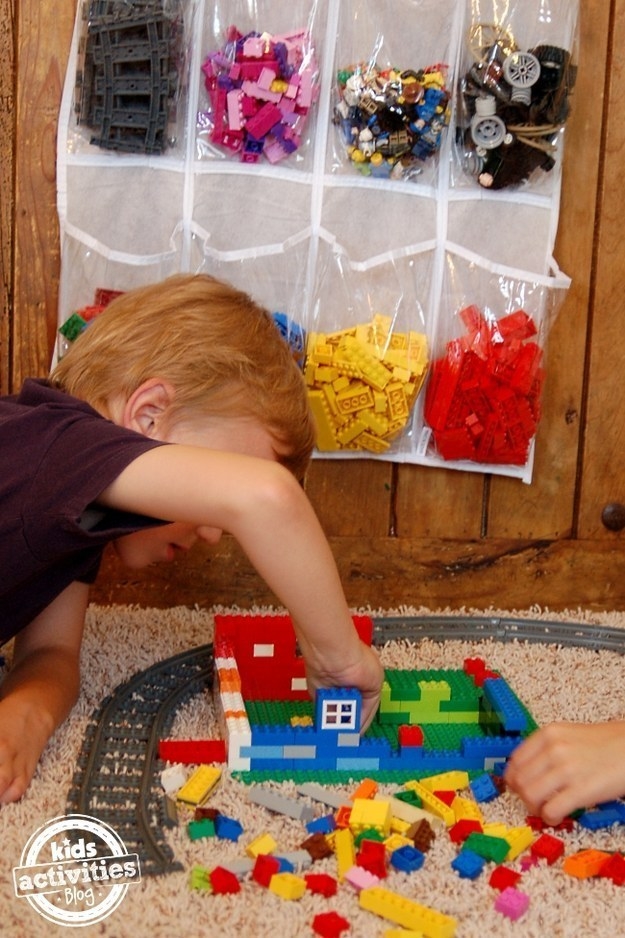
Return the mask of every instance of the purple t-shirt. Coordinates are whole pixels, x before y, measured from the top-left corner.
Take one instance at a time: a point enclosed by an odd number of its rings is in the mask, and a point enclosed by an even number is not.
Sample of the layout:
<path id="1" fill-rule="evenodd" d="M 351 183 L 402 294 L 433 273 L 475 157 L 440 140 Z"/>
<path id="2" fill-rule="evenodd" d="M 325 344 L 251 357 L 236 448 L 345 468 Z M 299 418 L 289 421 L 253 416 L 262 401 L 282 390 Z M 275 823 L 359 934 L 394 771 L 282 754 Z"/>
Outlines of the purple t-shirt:
<path id="1" fill-rule="evenodd" d="M 88 404 L 50 386 L 45 381 L 28 379 L 18 396 L 0 397 L 0 643 L 6 641 L 26 626 L 74 580 L 92 582 L 97 574 L 103 550 L 110 541 L 143 528 L 165 522 L 130 513 L 104 509 L 94 503 L 100 493 L 138 456 L 150 449 L 163 444 L 116 425 L 99 414 Z"/>

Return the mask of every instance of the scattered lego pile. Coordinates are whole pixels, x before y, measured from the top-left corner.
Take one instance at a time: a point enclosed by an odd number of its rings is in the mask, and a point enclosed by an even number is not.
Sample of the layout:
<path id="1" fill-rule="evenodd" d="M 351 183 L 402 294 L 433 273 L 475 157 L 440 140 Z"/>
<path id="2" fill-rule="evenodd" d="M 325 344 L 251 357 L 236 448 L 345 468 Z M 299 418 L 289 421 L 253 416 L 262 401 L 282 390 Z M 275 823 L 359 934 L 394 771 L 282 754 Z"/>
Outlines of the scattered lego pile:
<path id="1" fill-rule="evenodd" d="M 439 150 L 443 131 L 448 122 L 448 109 L 450 94 L 446 86 L 446 65 L 434 65 L 420 70 L 381 69 L 369 62 L 342 69 L 337 74 L 339 101 L 335 110 L 335 121 L 340 127 L 349 157 L 356 168 L 364 175 L 380 178 L 409 178 L 419 172 L 423 162 Z"/>
<path id="2" fill-rule="evenodd" d="M 450 868 L 460 877 L 474 880 L 490 868 L 489 884 L 497 893 L 493 907 L 509 920 L 517 920 L 529 909 L 530 897 L 518 887 L 524 871 L 542 861 L 550 865 L 564 858 L 564 840 L 546 831 L 540 818 L 528 817 L 524 827 L 508 827 L 502 823 L 486 823 L 479 804 L 497 799 L 503 788 L 502 778 L 486 772 L 470 780 L 466 771 L 452 771 L 409 782 L 389 797 L 381 795 L 376 782 L 367 778 L 348 796 L 314 783 L 297 786 L 298 797 L 286 797 L 274 788 L 251 786 L 246 794 L 249 802 L 302 822 L 307 830 L 299 850 L 284 854 L 270 834 L 262 834 L 246 845 L 244 858 L 211 869 L 195 864 L 190 875 L 191 888 L 213 894 L 239 893 L 245 880 L 267 889 L 284 900 L 299 900 L 307 890 L 331 899 L 343 885 L 357 895 L 360 907 L 410 931 L 385 931 L 385 938 L 411 934 L 435 938 L 453 938 L 458 923 L 453 917 L 417 903 L 382 885 L 391 869 L 413 876 L 427 863 L 427 853 L 436 838 L 446 835 L 459 848 Z M 179 807 L 195 809 L 187 824 L 189 838 L 219 837 L 237 841 L 244 831 L 239 823 L 216 810 L 201 806 L 218 782 L 221 769 L 203 764 L 187 780 L 183 765 L 170 765 L 163 773 L 163 785 Z M 563 859 L 562 871 L 577 878 L 607 877 L 616 885 L 625 885 L 625 855 L 585 848 Z M 572 830 L 575 824 L 594 830 L 625 822 L 625 804 L 617 801 L 564 820 L 559 829 Z M 350 930 L 350 922 L 332 909 L 315 916 L 311 924 L 313 934 L 335 938 Z M 336 874 L 308 872 L 316 861 L 335 857 Z M 322 803 L 328 810 L 319 816 L 310 801 Z M 518 859 L 519 870 L 505 865 Z"/>
<path id="3" fill-rule="evenodd" d="M 427 340 L 424 334 L 414 332 L 402 333 L 392 330 L 392 317 L 376 314 L 370 322 L 332 333 L 308 333 L 304 376 L 309 389 L 309 399 L 317 425 L 317 446 L 320 451 L 365 450 L 378 454 L 386 451 L 393 440 L 406 426 L 414 403 L 424 380 L 428 363 Z"/>
<path id="4" fill-rule="evenodd" d="M 444 356 L 433 362 L 425 399 L 424 416 L 432 429 L 437 453 L 446 460 L 473 460 L 481 463 L 522 465 L 526 463 L 530 445 L 536 431 L 540 415 L 540 398 L 544 377 L 542 348 L 533 338 L 537 333 L 537 328 L 532 318 L 521 309 L 497 319 L 485 317 L 476 305 L 470 305 L 458 313 L 467 330 L 461 337 L 448 342 Z"/>
<path id="5" fill-rule="evenodd" d="M 253 32 L 243 35 L 233 26 L 229 29 L 224 47 L 209 54 L 202 65 L 205 86 L 209 96 L 210 108 L 207 113 L 199 115 L 199 124 L 206 123 L 210 128 L 209 135 L 211 142 L 240 157 L 243 163 L 257 163 L 263 155 L 270 163 L 276 163 L 286 158 L 299 148 L 309 112 L 318 93 L 317 68 L 311 37 L 304 30 L 282 35 Z"/>

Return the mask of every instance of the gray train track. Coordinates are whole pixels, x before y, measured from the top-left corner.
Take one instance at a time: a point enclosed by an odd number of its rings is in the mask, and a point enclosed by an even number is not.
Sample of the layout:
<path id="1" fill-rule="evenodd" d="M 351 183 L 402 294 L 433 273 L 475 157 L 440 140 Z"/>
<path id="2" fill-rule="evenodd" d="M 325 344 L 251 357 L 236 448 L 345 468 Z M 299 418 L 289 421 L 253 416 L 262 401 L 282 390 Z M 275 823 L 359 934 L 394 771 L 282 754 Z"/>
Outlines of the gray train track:
<path id="1" fill-rule="evenodd" d="M 158 741 L 169 733 L 178 707 L 213 684 L 213 645 L 205 645 L 177 655 L 140 672 L 109 695 L 92 715 L 67 801 L 67 812 L 90 815 L 109 824 L 122 838 L 129 852 L 139 854 L 142 875 L 158 875 L 180 869 L 165 838 L 166 819 L 159 775 L 163 765 L 158 756 Z M 418 641 L 425 638 L 440 642 L 450 640 L 475 641 L 490 639 L 502 642 L 538 642 L 625 654 L 625 631 L 601 626 L 565 622 L 491 617 L 447 616 L 399 617 L 374 618 L 374 641 L 377 646 L 393 640 Z"/>
<path id="2" fill-rule="evenodd" d="M 109 824 L 123 840 L 128 851 L 139 855 L 142 875 L 154 875 L 179 869 L 164 835 L 166 823 L 163 793 L 159 778 L 163 766 L 158 757 L 158 741 L 168 734 L 178 707 L 212 685 L 213 667 L 212 645 L 205 645 L 165 660 L 135 675 L 109 695 L 91 716 L 67 801 L 66 812 L 89 815 Z"/>

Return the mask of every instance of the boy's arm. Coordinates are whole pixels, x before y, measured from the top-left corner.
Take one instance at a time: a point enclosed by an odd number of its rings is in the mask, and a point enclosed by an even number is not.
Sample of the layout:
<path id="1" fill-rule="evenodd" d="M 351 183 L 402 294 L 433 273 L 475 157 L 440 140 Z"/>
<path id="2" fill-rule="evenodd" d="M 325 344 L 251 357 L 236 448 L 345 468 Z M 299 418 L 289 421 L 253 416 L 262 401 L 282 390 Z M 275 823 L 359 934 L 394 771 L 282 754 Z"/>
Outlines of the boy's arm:
<path id="1" fill-rule="evenodd" d="M 39 758 L 49 738 L 64 719 L 77 699 L 79 688 L 79 656 L 89 589 L 86 584 L 75 582 L 68 587 L 31 623 L 15 639 L 12 667 L 0 686 L 0 805 L 16 800 L 24 793 L 33 775 Z"/>
<path id="2" fill-rule="evenodd" d="M 310 686 L 353 685 L 363 692 L 363 725 L 369 723 L 377 708 L 383 673 L 376 654 L 361 642 L 354 627 L 331 550 L 315 514 L 300 485 L 285 468 L 269 460 L 175 444 L 148 451 L 131 463 L 99 498 L 104 504 L 169 520 L 193 523 L 200 526 L 216 527 L 231 533 L 239 542 L 256 569 L 291 614 L 306 663 Z"/>
<path id="3" fill-rule="evenodd" d="M 576 809 L 590 807 L 625 795 L 625 721 L 592 724 L 552 723 L 536 731 L 513 752 L 505 774 L 506 784 L 521 797 L 532 813 L 539 815 L 549 824 L 556 824 Z"/>

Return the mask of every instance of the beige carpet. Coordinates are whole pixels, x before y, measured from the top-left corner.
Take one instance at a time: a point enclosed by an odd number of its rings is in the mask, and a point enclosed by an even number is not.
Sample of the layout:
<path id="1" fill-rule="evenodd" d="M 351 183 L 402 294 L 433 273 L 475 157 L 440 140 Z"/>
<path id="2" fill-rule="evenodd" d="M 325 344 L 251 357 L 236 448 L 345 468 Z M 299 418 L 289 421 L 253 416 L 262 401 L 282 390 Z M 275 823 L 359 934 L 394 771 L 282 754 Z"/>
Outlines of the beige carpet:
<path id="1" fill-rule="evenodd" d="M 84 648 L 83 687 L 79 702 L 46 751 L 34 782 L 21 803 L 0 808 L 0 832 L 4 870 L 0 886 L 3 938 L 67 935 L 69 928 L 49 923 L 13 892 L 12 868 L 19 864 L 24 844 L 37 827 L 62 813 L 88 717 L 103 696 L 136 671 L 177 652 L 211 641 L 213 620 L 210 612 L 177 608 L 164 611 L 121 607 L 90 607 Z M 625 935 L 625 887 L 617 887 L 607 880 L 579 881 L 564 874 L 559 863 L 550 868 L 543 863 L 524 873 L 519 887 L 530 896 L 530 908 L 517 924 L 503 917 L 492 907 L 497 894 L 488 884 L 488 872 L 475 881 L 459 879 L 449 866 L 457 850 L 445 834 L 438 837 L 421 870 L 411 874 L 391 872 L 383 886 L 458 919 L 457 938 L 523 936 L 530 937 Z M 169 938 L 207 936 L 218 938 L 292 938 L 312 935 L 311 921 L 317 913 L 335 910 L 350 921 L 352 937 L 383 936 L 392 924 L 359 908 L 356 893 L 345 885 L 333 899 L 307 893 L 298 901 L 284 901 L 251 881 L 245 881 L 238 896 L 214 896 L 189 890 L 187 872 L 149 879 L 131 887 L 119 907 L 101 923 L 81 928 L 78 934 L 118 938 Z M 505 676 L 539 722 L 565 718 L 595 720 L 625 717 L 624 660 L 617 654 L 526 643 L 423 642 L 417 645 L 393 642 L 382 649 L 383 663 L 392 667 L 461 667 L 464 657 L 479 655 Z M 190 841 L 184 828 L 175 829 L 169 838 L 176 856 L 189 870 L 195 862 L 210 867 L 244 854 L 245 845 L 258 835 L 269 831 L 283 852 L 297 849 L 306 834 L 302 824 L 246 803 L 245 786 L 226 775 L 209 804 L 240 820 L 245 832 L 238 843 L 214 840 Z M 173 735 L 207 737 L 216 735 L 212 703 L 202 698 L 177 715 Z M 625 827 L 592 834 L 581 829 L 565 836 L 567 854 L 589 846 L 607 850 L 625 849 Z M 491 610 L 492 615 L 556 619 L 625 627 L 625 616 L 574 612 L 555 614 L 535 609 L 518 612 Z M 516 798 L 507 794 L 483 807 L 487 820 L 500 820 L 511 826 L 525 823 L 525 811 Z M 314 871 L 336 872 L 333 858 L 315 864 Z M 386 610 L 384 614 L 427 614 L 429 610 Z M 280 787 L 287 795 L 294 792 L 287 782 Z"/>

